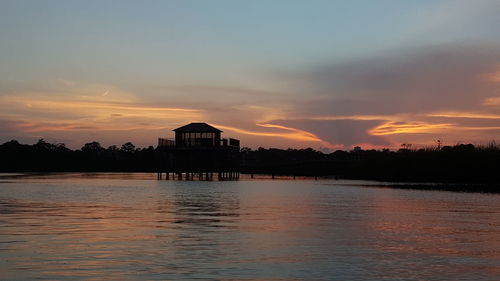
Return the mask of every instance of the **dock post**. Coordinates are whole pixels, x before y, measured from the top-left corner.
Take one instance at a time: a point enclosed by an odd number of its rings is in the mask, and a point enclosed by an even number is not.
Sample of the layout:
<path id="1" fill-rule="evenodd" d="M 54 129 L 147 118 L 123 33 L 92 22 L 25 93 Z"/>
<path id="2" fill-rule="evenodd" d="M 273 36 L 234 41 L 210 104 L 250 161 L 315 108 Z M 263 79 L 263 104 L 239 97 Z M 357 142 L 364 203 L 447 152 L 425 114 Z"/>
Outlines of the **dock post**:
<path id="1" fill-rule="evenodd" d="M 272 175 L 272 179 L 275 179 L 275 175 L 273 173 Z"/>

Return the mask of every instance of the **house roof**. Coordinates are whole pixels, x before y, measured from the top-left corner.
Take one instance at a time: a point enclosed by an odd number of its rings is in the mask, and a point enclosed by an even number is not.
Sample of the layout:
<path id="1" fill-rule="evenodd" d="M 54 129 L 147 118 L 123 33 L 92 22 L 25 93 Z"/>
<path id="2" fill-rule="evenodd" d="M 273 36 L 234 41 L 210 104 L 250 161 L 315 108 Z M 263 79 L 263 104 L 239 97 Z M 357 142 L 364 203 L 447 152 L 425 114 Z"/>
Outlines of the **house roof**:
<path id="1" fill-rule="evenodd" d="M 178 132 L 222 132 L 222 131 L 206 123 L 191 123 L 186 125 L 173 130 L 173 131 Z"/>

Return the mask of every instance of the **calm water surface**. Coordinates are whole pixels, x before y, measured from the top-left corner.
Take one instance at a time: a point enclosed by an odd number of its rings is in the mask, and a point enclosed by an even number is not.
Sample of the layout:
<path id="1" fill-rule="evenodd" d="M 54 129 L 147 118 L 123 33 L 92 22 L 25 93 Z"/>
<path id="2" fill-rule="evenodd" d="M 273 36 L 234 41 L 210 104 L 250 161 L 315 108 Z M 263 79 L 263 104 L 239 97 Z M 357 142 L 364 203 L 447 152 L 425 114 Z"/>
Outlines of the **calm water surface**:
<path id="1" fill-rule="evenodd" d="M 153 174 L 90 175 L 68 174 L 44 176 L 0 178 L 0 280 L 38 279 L 133 280 L 138 279 L 157 280 L 203 279 L 234 280 L 500 280 L 500 199 L 499 195 L 363 187 L 357 182 L 326 180 L 311 181 L 301 180 L 251 180 L 219 182 L 181 181 L 156 181 Z"/>

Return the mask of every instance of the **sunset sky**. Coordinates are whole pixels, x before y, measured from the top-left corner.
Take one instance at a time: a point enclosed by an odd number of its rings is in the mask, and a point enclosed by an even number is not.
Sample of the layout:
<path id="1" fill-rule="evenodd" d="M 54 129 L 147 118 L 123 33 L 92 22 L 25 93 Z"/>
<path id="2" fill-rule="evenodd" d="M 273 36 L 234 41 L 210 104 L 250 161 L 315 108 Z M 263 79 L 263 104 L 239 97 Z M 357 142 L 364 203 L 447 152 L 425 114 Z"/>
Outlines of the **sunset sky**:
<path id="1" fill-rule="evenodd" d="M 72 148 L 79 148 L 86 142 L 97 141 L 106 146 L 130 141 L 139 146 L 156 145 L 158 137 L 171 137 L 175 128 L 191 122 L 207 122 L 224 131 L 224 135 L 241 139 L 242 145 L 250 147 L 307 148 L 327 150 L 350 149 L 357 145 L 367 148 L 399 148 L 402 143 L 411 143 L 415 146 L 434 145 L 439 138 L 445 144 L 468 143 L 483 144 L 500 138 L 500 1 L 452 0 L 302 1 L 283 0 L 173 1 L 47 1 L 0 0 L 0 143 L 13 139 L 32 144 L 42 137 L 50 142 L 62 142 Z"/>

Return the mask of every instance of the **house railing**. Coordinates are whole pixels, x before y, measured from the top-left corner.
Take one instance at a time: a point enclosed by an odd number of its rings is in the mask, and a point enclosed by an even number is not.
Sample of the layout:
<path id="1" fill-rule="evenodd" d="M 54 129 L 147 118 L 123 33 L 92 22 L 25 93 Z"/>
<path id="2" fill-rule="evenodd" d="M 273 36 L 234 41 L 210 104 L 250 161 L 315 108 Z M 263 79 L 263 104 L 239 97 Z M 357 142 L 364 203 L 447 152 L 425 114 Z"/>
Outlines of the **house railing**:
<path id="1" fill-rule="evenodd" d="M 229 139 L 224 138 L 223 137 L 218 144 L 218 146 L 229 147 L 235 147 L 239 148 L 240 146 L 240 142 L 238 139 L 228 138 Z M 212 141 L 208 141 L 205 139 L 200 139 L 200 141 L 189 142 L 185 142 L 180 145 L 181 146 L 199 146 L 201 147 L 214 146 Z M 176 143 L 174 139 L 168 138 L 158 138 L 158 147 L 175 147 Z"/>
<path id="2" fill-rule="evenodd" d="M 168 147 L 175 146 L 175 141 L 174 139 L 162 138 L 158 138 L 158 147 Z"/>

